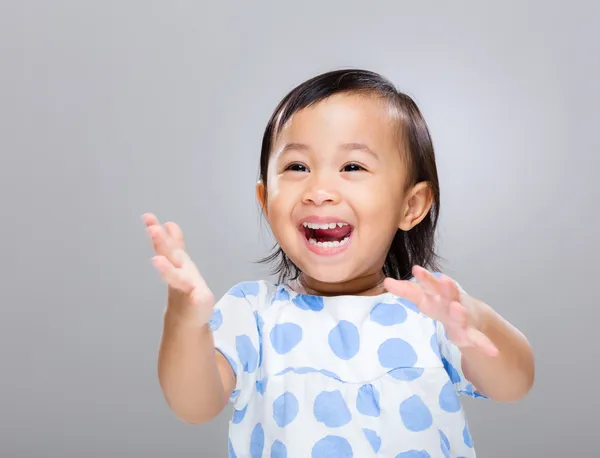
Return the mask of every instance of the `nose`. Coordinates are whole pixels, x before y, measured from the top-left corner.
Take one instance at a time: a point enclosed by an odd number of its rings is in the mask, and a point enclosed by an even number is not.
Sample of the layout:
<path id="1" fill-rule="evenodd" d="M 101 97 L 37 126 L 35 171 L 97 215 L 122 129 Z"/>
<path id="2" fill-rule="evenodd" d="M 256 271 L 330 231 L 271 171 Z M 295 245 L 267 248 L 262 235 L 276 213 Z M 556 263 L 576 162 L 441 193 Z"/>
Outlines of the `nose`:
<path id="1" fill-rule="evenodd" d="M 315 178 L 311 180 L 303 194 L 302 198 L 302 202 L 306 204 L 311 204 L 320 206 L 326 204 L 334 204 L 339 203 L 340 199 L 339 193 L 335 188 L 331 180 L 328 181 L 323 179 L 319 179 L 315 177 Z"/>

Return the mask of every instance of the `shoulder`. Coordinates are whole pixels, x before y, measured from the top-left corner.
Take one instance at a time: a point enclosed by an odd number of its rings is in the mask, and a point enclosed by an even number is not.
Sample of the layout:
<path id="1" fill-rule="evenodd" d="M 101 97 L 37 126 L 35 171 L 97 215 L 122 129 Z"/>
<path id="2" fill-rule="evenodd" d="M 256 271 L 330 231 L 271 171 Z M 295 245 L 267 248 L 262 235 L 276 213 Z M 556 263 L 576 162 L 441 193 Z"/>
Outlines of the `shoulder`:
<path id="1" fill-rule="evenodd" d="M 253 308 L 258 309 L 263 309 L 266 305 L 271 303 L 272 299 L 275 295 L 278 286 L 274 283 L 266 280 L 247 280 L 245 281 L 241 281 L 233 285 L 225 294 L 222 300 L 224 299 L 231 298 L 244 299 L 253 305 Z"/>

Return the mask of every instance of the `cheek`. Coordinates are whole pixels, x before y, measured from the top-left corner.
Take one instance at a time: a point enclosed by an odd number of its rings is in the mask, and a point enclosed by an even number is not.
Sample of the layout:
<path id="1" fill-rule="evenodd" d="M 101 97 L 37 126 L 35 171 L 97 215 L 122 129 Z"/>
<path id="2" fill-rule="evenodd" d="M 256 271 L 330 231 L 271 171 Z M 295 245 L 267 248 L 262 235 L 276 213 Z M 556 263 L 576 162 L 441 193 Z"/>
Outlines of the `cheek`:
<path id="1" fill-rule="evenodd" d="M 389 229 L 391 230 L 397 226 L 402 209 L 403 195 L 400 189 L 385 183 L 371 183 L 371 186 L 359 187 L 355 187 L 352 191 L 353 196 L 352 201 L 356 211 L 361 219 L 361 225 L 380 231 Z"/>
<path id="2" fill-rule="evenodd" d="M 280 187 L 278 181 L 275 177 L 270 177 L 267 186 L 267 206 L 269 215 L 277 211 L 281 197 Z"/>
<path id="3" fill-rule="evenodd" d="M 396 187 L 381 179 L 370 179 L 372 180 L 359 181 L 348 183 L 345 194 L 351 196 L 353 201 L 358 202 L 366 206 L 376 208 L 384 206 L 389 206 L 392 202 L 396 201 L 401 194 Z"/>
<path id="4" fill-rule="evenodd" d="M 285 192 L 285 187 L 280 186 L 278 182 L 274 180 L 267 188 L 267 204 L 268 220 L 271 226 L 275 228 L 284 222 L 285 219 L 289 219 L 293 206 L 293 199 L 289 196 L 289 192 Z"/>
<path id="5" fill-rule="evenodd" d="M 268 197 L 268 204 L 276 208 L 292 207 L 298 200 L 302 193 L 302 185 L 299 179 L 295 181 L 288 178 L 286 179 L 282 177 L 274 177 L 269 183 L 267 187 Z"/>

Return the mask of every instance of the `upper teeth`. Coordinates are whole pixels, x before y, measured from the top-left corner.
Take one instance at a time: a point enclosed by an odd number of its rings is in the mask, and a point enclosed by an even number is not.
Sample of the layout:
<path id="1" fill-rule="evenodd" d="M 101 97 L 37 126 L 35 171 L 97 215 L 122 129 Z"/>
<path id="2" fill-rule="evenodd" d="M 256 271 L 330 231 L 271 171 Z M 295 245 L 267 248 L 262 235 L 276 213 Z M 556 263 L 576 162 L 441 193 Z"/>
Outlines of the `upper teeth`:
<path id="1" fill-rule="evenodd" d="M 303 226 L 308 228 L 311 229 L 334 229 L 336 226 L 341 227 L 346 226 L 349 224 L 343 222 L 339 222 L 323 223 L 321 224 L 305 222 L 304 221 Z"/>

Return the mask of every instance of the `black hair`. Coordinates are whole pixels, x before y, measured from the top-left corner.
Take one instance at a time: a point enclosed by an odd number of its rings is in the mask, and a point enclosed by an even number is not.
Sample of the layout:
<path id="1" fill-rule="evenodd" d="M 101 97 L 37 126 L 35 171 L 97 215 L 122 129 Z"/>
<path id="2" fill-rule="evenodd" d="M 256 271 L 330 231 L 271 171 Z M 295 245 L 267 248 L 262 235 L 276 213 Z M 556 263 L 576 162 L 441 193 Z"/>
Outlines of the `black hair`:
<path id="1" fill-rule="evenodd" d="M 435 235 L 440 207 L 440 189 L 433 145 L 427 125 L 418 107 L 411 97 L 397 90 L 391 82 L 375 72 L 358 69 L 332 71 L 313 77 L 291 90 L 280 102 L 269 119 L 263 135 L 260 162 L 260 177 L 266 192 L 267 184 L 267 170 L 273 142 L 281 129 L 295 113 L 336 94 L 361 94 L 381 97 L 389 102 L 398 113 L 401 125 L 402 150 L 406 152 L 406 158 L 409 169 L 408 180 L 409 187 L 420 182 L 427 182 L 432 192 L 433 202 L 430 210 L 424 219 L 409 231 L 398 230 L 394 237 L 383 267 L 384 274 L 395 279 L 406 279 L 412 276 L 412 266 L 417 265 L 434 270 L 439 269 L 435 249 Z M 276 264 L 271 273 L 278 275 L 280 282 L 297 278 L 301 272 L 276 243 L 272 253 L 258 262 Z"/>

